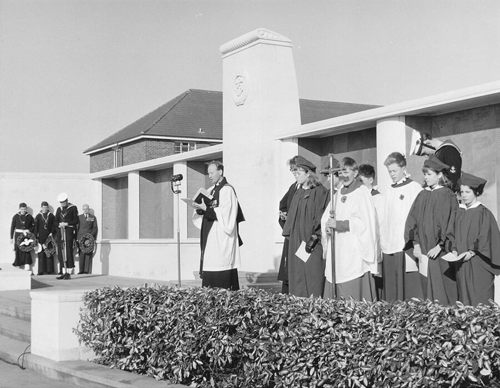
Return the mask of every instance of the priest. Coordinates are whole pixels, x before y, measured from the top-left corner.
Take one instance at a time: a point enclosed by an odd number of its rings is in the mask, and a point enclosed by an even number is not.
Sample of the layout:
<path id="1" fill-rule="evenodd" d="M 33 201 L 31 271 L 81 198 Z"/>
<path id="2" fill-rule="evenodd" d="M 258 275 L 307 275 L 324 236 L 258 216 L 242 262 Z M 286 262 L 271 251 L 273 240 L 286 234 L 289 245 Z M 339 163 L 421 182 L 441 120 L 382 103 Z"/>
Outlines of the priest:
<path id="1" fill-rule="evenodd" d="M 193 202 L 194 211 L 193 216 L 193 224 L 201 230 L 200 237 L 201 256 L 200 261 L 200 274 L 203 287 L 209 287 L 222 288 L 235 291 L 239 289 L 238 273 L 237 269 L 240 265 L 240 247 L 242 243 L 239 234 L 239 223 L 245 220 L 234 189 L 227 181 L 223 175 L 224 167 L 220 161 L 210 161 L 207 166 L 208 176 L 212 184 L 208 190 L 210 198 L 204 197 L 201 203 Z"/>

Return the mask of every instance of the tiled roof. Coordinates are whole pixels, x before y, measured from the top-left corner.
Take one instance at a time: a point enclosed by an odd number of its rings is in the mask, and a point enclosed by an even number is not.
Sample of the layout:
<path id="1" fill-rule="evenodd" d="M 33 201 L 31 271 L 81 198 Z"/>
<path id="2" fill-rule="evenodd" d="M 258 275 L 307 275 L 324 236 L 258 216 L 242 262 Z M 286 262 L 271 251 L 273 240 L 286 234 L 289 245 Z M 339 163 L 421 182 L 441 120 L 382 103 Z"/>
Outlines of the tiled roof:
<path id="1" fill-rule="evenodd" d="M 142 136 L 157 136 L 202 139 L 213 139 L 222 140 L 222 92 L 194 89 L 190 89 L 180 95 L 93 146 L 83 152 L 90 153 L 109 146 Z M 304 124 L 377 107 L 373 105 L 368 105 L 300 99 L 301 122 Z"/>

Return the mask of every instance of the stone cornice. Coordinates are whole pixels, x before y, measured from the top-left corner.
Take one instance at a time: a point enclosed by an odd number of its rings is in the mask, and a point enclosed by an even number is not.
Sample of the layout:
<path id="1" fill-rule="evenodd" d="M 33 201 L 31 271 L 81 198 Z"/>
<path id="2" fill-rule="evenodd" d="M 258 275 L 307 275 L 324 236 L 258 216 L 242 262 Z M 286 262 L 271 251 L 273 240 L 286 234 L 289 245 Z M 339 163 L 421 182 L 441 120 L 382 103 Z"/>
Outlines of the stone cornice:
<path id="1" fill-rule="evenodd" d="M 223 57 L 241 49 L 247 46 L 252 45 L 258 42 L 260 43 L 273 44 L 284 46 L 292 46 L 290 39 L 282 35 L 272 31 L 265 28 L 259 28 L 238 37 L 220 46 L 220 51 Z"/>

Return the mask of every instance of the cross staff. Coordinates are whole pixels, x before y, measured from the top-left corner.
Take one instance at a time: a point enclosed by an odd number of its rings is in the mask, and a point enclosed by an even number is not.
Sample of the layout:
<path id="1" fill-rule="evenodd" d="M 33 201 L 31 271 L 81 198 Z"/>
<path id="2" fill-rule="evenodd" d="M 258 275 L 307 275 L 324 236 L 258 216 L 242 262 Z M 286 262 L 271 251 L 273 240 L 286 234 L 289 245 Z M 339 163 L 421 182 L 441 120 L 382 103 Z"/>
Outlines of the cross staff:
<path id="1" fill-rule="evenodd" d="M 340 170 L 333 167 L 335 158 L 334 158 L 333 154 L 329 154 L 329 165 L 330 187 L 330 218 L 335 219 L 336 217 L 336 207 L 334 191 L 334 173 Z M 335 260 L 336 262 L 335 253 L 335 233 L 334 229 L 331 229 L 331 262 L 332 284 L 332 295 L 335 299 L 337 295 L 336 290 L 336 269 Z"/>

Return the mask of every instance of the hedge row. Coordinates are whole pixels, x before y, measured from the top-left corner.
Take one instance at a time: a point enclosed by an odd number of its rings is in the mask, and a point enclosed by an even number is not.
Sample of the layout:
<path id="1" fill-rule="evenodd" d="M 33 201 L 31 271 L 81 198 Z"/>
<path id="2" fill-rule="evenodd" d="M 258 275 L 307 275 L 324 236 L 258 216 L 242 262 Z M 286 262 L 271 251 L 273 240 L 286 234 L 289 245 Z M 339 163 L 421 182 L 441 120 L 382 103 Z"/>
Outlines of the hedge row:
<path id="1" fill-rule="evenodd" d="M 145 288 L 115 289 L 100 289 L 87 293 L 77 333 L 81 342 L 98 354 L 98 361 L 109 366 L 152 376 L 158 379 L 199 387 L 450 387 L 500 386 L 500 310 L 498 305 L 472 307 L 459 304 L 449 307 L 418 300 L 391 304 L 380 302 L 373 303 L 344 300 L 305 299 L 251 289 L 235 292 L 213 289 Z"/>

